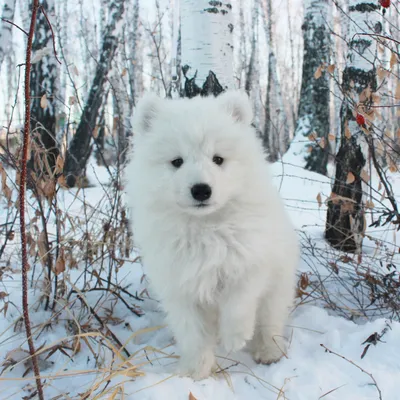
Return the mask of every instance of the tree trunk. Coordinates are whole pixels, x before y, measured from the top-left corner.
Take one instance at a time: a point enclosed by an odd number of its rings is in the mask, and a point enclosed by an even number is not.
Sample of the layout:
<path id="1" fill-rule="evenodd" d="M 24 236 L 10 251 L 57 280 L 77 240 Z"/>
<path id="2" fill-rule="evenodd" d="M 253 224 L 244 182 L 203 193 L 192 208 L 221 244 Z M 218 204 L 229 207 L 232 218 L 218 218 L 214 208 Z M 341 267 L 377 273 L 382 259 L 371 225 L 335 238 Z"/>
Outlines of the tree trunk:
<path id="1" fill-rule="evenodd" d="M 263 144 L 269 155 L 270 162 L 276 161 L 279 157 L 279 155 L 285 153 L 289 145 L 290 137 L 289 128 L 286 115 L 278 72 L 277 60 L 274 51 L 274 39 L 272 29 L 272 7 L 271 0 L 262 0 L 262 6 L 264 25 L 267 39 L 267 43 L 269 47 L 268 64 L 268 78 L 265 108 L 265 123 L 263 135 Z"/>
<path id="2" fill-rule="evenodd" d="M 182 68 L 184 79 L 182 79 L 182 89 L 184 97 L 192 98 L 198 95 L 204 96 L 211 95 L 217 96 L 226 89 L 234 89 L 233 70 L 233 24 L 232 5 L 228 2 L 201 0 L 180 0 L 181 24 Z"/>
<path id="3" fill-rule="evenodd" d="M 329 135 L 330 129 L 329 122 L 330 111 L 329 107 L 330 103 L 329 75 L 326 69 L 329 64 L 329 29 L 326 22 L 330 20 L 330 0 L 305 0 L 305 17 L 303 25 L 304 51 L 301 94 L 295 136 L 290 151 L 301 157 L 301 163 L 306 169 L 326 175 L 329 150 Z"/>
<path id="4" fill-rule="evenodd" d="M 5 21 L 0 20 L 0 71 L 3 62 L 7 54 L 11 51 L 12 43 L 12 29 L 14 29 L 11 24 Z M 6 1 L 3 7 L 2 16 L 1 14 L 2 19 L 7 20 L 13 23 L 15 12 L 16 0 L 6 0 Z"/>
<path id="5" fill-rule="evenodd" d="M 99 111 L 103 101 L 107 79 L 118 44 L 117 32 L 124 13 L 124 4 L 125 0 L 114 0 L 110 3 L 109 10 L 109 20 L 103 34 L 103 39 L 99 61 L 96 67 L 96 71 L 86 104 L 83 111 L 79 125 L 69 147 L 64 168 L 64 172 L 68 186 L 75 186 L 77 178 L 83 176 L 86 165 L 91 152 L 91 141 L 96 123 L 99 116 Z"/>
<path id="6" fill-rule="evenodd" d="M 59 85 L 59 77 L 57 61 L 53 53 L 53 42 L 51 30 L 43 12 L 39 12 L 36 32 L 32 48 L 34 53 L 34 57 L 41 53 L 44 54 L 37 62 L 32 64 L 31 81 L 31 93 L 32 97 L 31 108 L 31 130 L 34 141 L 33 141 L 31 157 L 28 163 L 28 168 L 36 173 L 37 178 L 42 174 L 52 177 L 59 152 L 59 145 L 56 140 L 57 132 L 57 100 Z M 45 11 L 50 21 L 53 22 L 55 13 L 55 5 L 54 0 L 41 0 L 40 4 Z"/>
<path id="7" fill-rule="evenodd" d="M 328 242 L 335 248 L 350 252 L 360 252 L 365 228 L 363 197 L 362 170 L 366 162 L 368 146 L 366 140 L 369 134 L 368 129 L 368 119 L 373 117 L 373 92 L 377 89 L 376 72 L 374 64 L 377 51 L 376 41 L 370 36 L 356 35 L 361 32 L 381 34 L 382 30 L 381 17 L 379 11 L 380 7 L 378 3 L 365 2 L 358 0 L 349 0 L 349 17 L 351 22 L 348 35 L 349 48 L 347 65 L 343 73 L 342 89 L 345 96 L 341 110 L 341 139 L 340 146 L 336 159 L 336 174 L 331 196 L 328 202 L 328 207 L 325 236 Z"/>

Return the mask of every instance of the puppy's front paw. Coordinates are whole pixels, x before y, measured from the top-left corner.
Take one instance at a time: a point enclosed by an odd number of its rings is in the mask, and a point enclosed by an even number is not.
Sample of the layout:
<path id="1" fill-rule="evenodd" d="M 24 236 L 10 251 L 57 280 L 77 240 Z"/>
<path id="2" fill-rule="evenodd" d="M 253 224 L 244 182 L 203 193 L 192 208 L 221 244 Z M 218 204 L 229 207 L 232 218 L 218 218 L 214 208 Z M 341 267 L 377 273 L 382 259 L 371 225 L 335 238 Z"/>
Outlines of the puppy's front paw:
<path id="1" fill-rule="evenodd" d="M 188 355 L 182 355 L 178 365 L 178 374 L 182 377 L 188 376 L 197 381 L 205 379 L 209 377 L 217 368 L 216 360 L 214 355 L 212 351 L 208 351 L 198 356 Z"/>
<path id="2" fill-rule="evenodd" d="M 269 365 L 277 362 L 285 355 L 287 351 L 287 343 L 285 339 L 281 337 L 276 337 L 267 341 L 252 344 L 252 354 L 255 361 L 262 364 Z"/>

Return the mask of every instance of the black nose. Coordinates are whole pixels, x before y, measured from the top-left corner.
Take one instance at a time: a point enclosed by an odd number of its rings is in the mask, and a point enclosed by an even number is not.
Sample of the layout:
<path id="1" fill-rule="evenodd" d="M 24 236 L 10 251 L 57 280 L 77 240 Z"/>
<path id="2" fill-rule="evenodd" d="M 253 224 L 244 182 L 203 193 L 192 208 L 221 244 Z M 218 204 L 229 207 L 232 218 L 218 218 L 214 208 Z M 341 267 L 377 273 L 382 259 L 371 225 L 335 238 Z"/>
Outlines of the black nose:
<path id="1" fill-rule="evenodd" d="M 191 189 L 191 193 L 193 198 L 198 201 L 204 201 L 210 198 L 212 193 L 212 191 L 211 187 L 207 184 L 202 183 L 200 184 L 195 184 Z"/>

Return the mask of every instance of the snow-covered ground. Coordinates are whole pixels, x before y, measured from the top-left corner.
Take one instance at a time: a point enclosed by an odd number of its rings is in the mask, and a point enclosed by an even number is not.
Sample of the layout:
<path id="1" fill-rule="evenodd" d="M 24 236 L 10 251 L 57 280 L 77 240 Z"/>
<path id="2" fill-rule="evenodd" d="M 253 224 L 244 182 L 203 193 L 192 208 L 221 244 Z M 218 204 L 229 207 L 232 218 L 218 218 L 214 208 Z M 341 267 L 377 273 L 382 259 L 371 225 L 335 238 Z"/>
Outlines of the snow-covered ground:
<path id="1" fill-rule="evenodd" d="M 78 304 L 75 309 L 62 311 L 45 331 L 34 327 L 36 346 L 52 347 L 63 342 L 71 347 L 55 352 L 46 360 L 47 352 L 40 356 L 46 399 L 93 399 L 186 400 L 192 398 L 200 400 L 264 399 L 313 400 L 321 399 L 334 400 L 400 399 L 398 380 L 400 376 L 400 323 L 381 318 L 369 322 L 359 317 L 355 323 L 338 316 L 332 311 L 323 308 L 323 302 L 314 303 L 303 299 L 298 300 L 287 329 L 290 344 L 287 356 L 278 363 L 270 366 L 256 365 L 246 351 L 230 354 L 218 353 L 221 372 L 206 380 L 198 382 L 173 374 L 178 355 L 170 330 L 163 325 L 162 315 L 157 309 L 157 301 L 148 299 L 142 302 L 123 296 L 129 306 L 138 306 L 145 312 L 142 317 L 135 316 L 121 301 L 115 308 L 107 326 L 128 350 L 130 358 L 122 351 L 114 351 L 118 357 L 112 357 L 112 351 L 106 349 L 116 345 L 109 334 L 102 338 L 94 332 L 87 334 L 79 331 L 76 321 L 80 317 Z M 298 231 L 318 248 L 326 248 L 323 238 L 326 209 L 324 202 L 330 193 L 330 182 L 328 178 L 306 171 L 289 163 L 276 163 L 273 167 L 274 178 Z M 17 362 L 25 358 L 27 346 L 20 326 L 14 324 L 21 315 L 20 299 L 21 291 L 20 265 L 15 263 L 0 278 L 0 291 L 8 294 L 9 307 L 6 314 L 0 313 L 0 363 L 12 359 Z M 6 364 L 0 378 L 0 400 L 28 398 L 34 386 L 31 372 L 22 377 L 29 364 L 22 362 L 13 366 Z M 141 293 L 147 286 L 140 263 L 126 263 L 119 272 L 121 286 L 131 284 L 129 291 Z M 35 304 L 41 294 L 39 288 L 30 290 L 32 325 L 37 327 L 53 317 Z M 326 273 L 326 267 L 317 264 L 319 260 L 309 252 L 303 256 L 300 272 L 321 270 L 321 274 Z M 86 201 L 100 208 L 103 188 L 97 186 L 85 190 Z M 105 297 L 103 292 L 86 293 L 86 301 L 93 306 L 100 302 L 106 309 L 113 302 Z M 387 241 L 395 242 L 395 233 L 389 228 L 369 229 L 367 233 Z M 364 341 L 376 332 L 380 333 L 388 326 L 387 330 L 381 342 L 370 346 L 363 359 Z M 65 202 L 69 204 L 70 212 L 79 216 L 79 202 L 74 202 L 71 195 L 65 194 Z M 372 239 L 366 239 L 365 256 L 376 253 Z M 101 168 L 88 169 L 92 176 L 96 173 L 103 183 L 107 178 Z M 400 194 L 400 182 L 393 174 L 391 178 L 396 190 Z M 75 270 L 70 273 L 72 282 L 77 280 L 81 270 Z M 0 224 L 4 222 L 5 210 L 0 210 Z M 1 259 L 0 267 L 6 266 Z M 396 255 L 391 261 L 396 264 Z M 325 348 L 341 356 L 328 352 Z"/>

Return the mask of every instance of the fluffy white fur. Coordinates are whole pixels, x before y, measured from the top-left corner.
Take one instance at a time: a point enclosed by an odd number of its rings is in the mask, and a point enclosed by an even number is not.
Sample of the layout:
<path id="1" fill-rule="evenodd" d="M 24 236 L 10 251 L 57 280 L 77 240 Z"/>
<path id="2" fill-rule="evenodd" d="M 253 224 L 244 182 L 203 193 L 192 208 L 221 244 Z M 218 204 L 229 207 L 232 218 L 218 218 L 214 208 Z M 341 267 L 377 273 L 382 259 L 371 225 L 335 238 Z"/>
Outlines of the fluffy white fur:
<path id="1" fill-rule="evenodd" d="M 131 160 L 126 169 L 128 203 L 132 210 L 132 223 L 135 242 L 140 249 L 148 277 L 167 315 L 167 321 L 175 336 L 180 352 L 180 373 L 198 379 L 206 378 L 216 366 L 215 349 L 219 342 L 227 352 L 239 350 L 249 341 L 249 347 L 256 361 L 268 364 L 279 360 L 285 350 L 284 328 L 293 297 L 295 272 L 299 254 L 296 236 L 277 192 L 272 184 L 262 147 L 251 124 L 252 112 L 248 97 L 242 92 L 228 92 L 217 97 L 171 100 L 164 100 L 149 94 L 139 103 L 133 122 L 135 135 Z M 198 207 L 199 203 L 191 195 L 192 185 L 204 182 L 212 187 L 212 194 L 205 207 Z M 177 169 L 170 162 L 180 156 L 183 160 L 182 166 Z M 212 161 L 215 155 L 224 158 L 223 165 L 217 165 Z"/>

